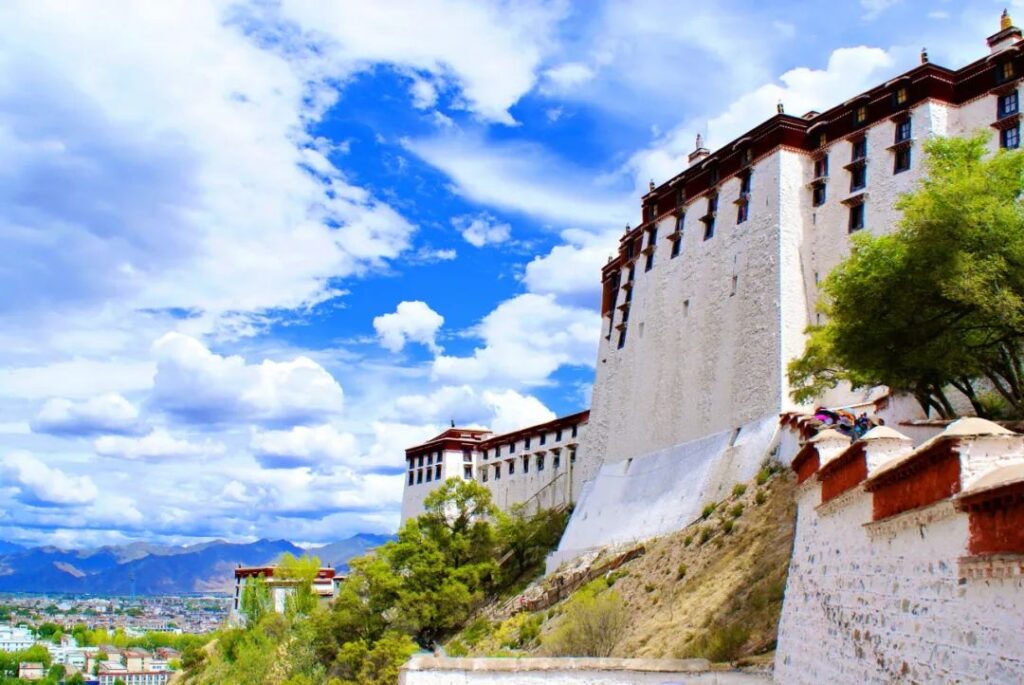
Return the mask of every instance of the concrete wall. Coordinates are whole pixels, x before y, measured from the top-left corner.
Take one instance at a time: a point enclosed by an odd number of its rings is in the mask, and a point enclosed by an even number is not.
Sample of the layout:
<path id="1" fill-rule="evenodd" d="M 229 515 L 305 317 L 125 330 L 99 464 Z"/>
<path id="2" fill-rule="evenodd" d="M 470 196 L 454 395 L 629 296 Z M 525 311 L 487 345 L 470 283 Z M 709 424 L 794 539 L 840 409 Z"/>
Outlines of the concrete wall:
<path id="1" fill-rule="evenodd" d="M 689 685 L 756 685 L 770 682 L 770 678 L 762 674 L 750 673 L 713 666 L 704 660 L 606 659 L 594 658 L 566 658 L 554 659 L 532 658 L 517 659 L 512 658 L 461 659 L 425 657 L 414 657 L 402 668 L 398 685 L 673 685 L 685 683 Z"/>
<path id="2" fill-rule="evenodd" d="M 892 516 L 873 521 L 873 495 L 861 484 L 822 504 L 820 474 L 799 486 L 796 536 L 780 625 L 775 674 L 776 682 L 797 685 L 895 683 L 1024 683 L 1024 581 L 1022 556 L 992 557 L 981 575 L 968 570 L 980 558 L 969 556 L 969 516 L 956 510 L 950 497 Z M 971 437 L 957 443 L 964 489 L 969 487 L 979 474 L 1012 463 L 1024 463 L 1024 440 L 1003 437 Z M 877 459 L 868 443 L 866 459 L 869 484 L 893 452 L 890 440 L 887 455 Z M 822 467 L 843 454 L 822 454 Z"/>
<path id="3" fill-rule="evenodd" d="M 548 572 L 589 550 L 655 537 L 681 528 L 696 519 L 706 502 L 723 499 L 735 483 L 752 479 L 766 458 L 772 455 L 778 431 L 778 416 L 773 414 L 733 430 L 725 431 L 646 455 L 604 465 L 593 480 L 585 485 L 558 548 L 547 561 Z"/>

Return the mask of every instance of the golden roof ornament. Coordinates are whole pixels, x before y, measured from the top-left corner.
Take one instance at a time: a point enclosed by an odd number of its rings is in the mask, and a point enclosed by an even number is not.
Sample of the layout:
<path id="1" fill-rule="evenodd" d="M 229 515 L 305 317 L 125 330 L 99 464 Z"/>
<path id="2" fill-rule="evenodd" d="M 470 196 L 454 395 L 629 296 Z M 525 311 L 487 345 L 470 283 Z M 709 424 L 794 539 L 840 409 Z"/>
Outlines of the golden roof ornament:
<path id="1" fill-rule="evenodd" d="M 1006 8 L 1003 9 L 1000 20 L 1000 31 L 1005 30 L 1010 28 L 1013 26 L 1013 22 Z"/>
<path id="2" fill-rule="evenodd" d="M 777 103 L 777 113 L 779 114 L 783 114 L 784 112 L 784 108 L 783 104 L 781 100 L 780 99 Z"/>
<path id="3" fill-rule="evenodd" d="M 927 48 L 923 47 L 920 54 L 920 60 L 921 64 L 925 64 L 929 62 L 929 58 Z"/>
<path id="4" fill-rule="evenodd" d="M 649 182 L 649 191 L 652 192 L 655 190 L 655 184 L 652 178 Z"/>

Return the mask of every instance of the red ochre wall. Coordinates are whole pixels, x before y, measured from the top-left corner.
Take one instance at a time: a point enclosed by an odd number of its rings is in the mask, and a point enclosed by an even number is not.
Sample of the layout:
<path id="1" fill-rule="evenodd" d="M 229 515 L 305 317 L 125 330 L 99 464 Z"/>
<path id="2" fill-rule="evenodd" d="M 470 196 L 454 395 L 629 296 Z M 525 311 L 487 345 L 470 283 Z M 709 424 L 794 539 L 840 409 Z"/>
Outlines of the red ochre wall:
<path id="1" fill-rule="evenodd" d="M 815 449 L 811 454 L 803 458 L 795 464 L 795 469 L 797 476 L 798 483 L 803 483 L 815 474 L 819 467 L 820 457 Z"/>
<path id="2" fill-rule="evenodd" d="M 969 552 L 974 555 L 1005 553 L 1024 553 L 1024 495 L 1007 504 L 996 502 L 990 507 L 971 509 L 969 521 L 970 533 Z"/>
<path id="3" fill-rule="evenodd" d="M 847 459 L 841 464 L 822 476 L 821 502 L 826 502 L 855 487 L 867 477 L 867 465 L 865 456 L 862 449 L 859 454 Z"/>
<path id="4" fill-rule="evenodd" d="M 956 494 L 960 489 L 960 463 L 958 451 L 951 445 L 943 445 L 938 452 L 921 458 L 928 459 L 929 463 L 919 465 L 916 471 L 900 479 L 888 481 L 873 488 L 873 519 L 877 520 L 942 500 Z"/>

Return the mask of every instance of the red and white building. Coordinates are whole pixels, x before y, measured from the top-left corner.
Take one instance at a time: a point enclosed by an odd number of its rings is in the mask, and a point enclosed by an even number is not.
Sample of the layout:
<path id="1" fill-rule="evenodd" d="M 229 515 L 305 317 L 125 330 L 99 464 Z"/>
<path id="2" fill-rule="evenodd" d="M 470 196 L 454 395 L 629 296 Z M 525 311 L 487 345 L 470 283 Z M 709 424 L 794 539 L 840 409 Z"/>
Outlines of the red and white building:
<path id="1" fill-rule="evenodd" d="M 496 434 L 486 429 L 450 428 L 425 443 L 406 449 L 406 476 L 402 507 L 402 522 L 424 512 L 423 503 L 426 496 L 449 478 L 475 480 L 490 489 L 496 505 L 504 509 L 520 502 L 543 509 L 568 505 L 574 501 L 582 485 L 578 463 L 578 446 L 588 424 L 589 412 L 584 411 L 505 434 Z"/>
<path id="2" fill-rule="evenodd" d="M 256 567 L 239 567 L 234 570 L 235 585 L 232 609 L 232 619 L 237 621 L 244 618 L 241 609 L 242 594 L 247 583 L 254 578 L 263 577 L 270 591 L 274 611 L 284 614 L 287 597 L 295 591 L 296 581 L 275 576 L 276 566 L 270 565 Z M 346 576 L 337 572 L 332 566 L 319 569 L 313 583 L 313 591 L 321 601 L 329 601 L 335 597 L 340 586 Z"/>

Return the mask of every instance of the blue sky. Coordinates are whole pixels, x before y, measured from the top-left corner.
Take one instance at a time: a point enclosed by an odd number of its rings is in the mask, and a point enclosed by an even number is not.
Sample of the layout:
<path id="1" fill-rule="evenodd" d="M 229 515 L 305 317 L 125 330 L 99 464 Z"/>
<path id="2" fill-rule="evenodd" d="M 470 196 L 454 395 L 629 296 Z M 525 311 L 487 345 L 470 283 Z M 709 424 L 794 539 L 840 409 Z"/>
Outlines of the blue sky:
<path id="1" fill-rule="evenodd" d="M 586 407 L 597 350 L 599 271 L 651 179 L 658 183 L 679 172 L 698 132 L 715 148 L 771 115 L 780 98 L 790 113 L 829 107 L 914 65 L 923 45 L 937 63 L 956 67 L 983 55 L 1003 5 L 987 0 L 862 0 L 858 2 L 483 2 L 460 0 L 389 2 L 60 3 L 35 1 L 0 6 L 0 378 L 0 539 L 74 546 L 146 540 L 278 537 L 312 543 L 395 529 L 401 492 L 402 449 L 438 431 L 449 420 L 507 430 Z"/>

